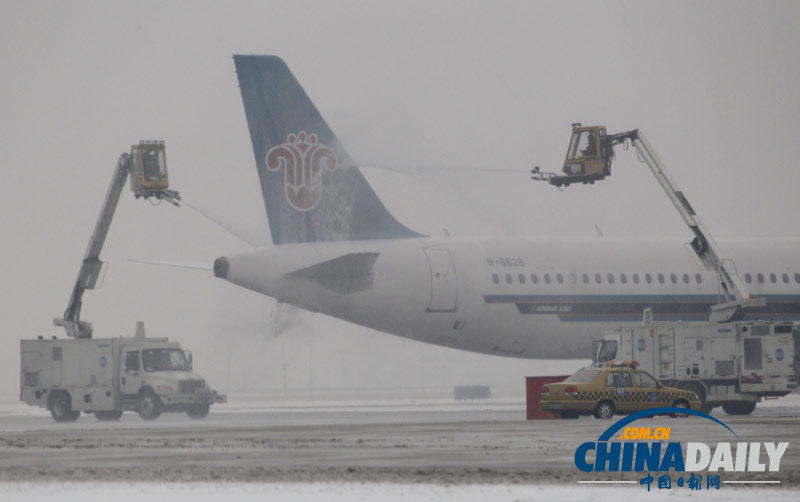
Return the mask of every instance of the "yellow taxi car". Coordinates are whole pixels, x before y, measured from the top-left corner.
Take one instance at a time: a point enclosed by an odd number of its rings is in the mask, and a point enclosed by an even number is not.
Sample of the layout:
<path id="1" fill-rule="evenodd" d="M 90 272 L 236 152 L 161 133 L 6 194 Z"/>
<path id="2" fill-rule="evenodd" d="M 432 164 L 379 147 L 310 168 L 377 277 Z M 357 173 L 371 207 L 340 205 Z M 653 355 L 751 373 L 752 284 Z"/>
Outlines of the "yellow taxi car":
<path id="1" fill-rule="evenodd" d="M 540 405 L 542 410 L 560 413 L 563 418 L 576 418 L 580 415 L 593 414 L 596 418 L 609 419 L 615 414 L 627 414 L 655 407 L 673 407 L 699 410 L 702 404 L 694 392 L 676 388 L 664 386 L 649 373 L 638 369 L 636 362 L 606 367 L 593 367 L 582 369 L 561 382 L 548 384 L 542 388 Z M 686 414 L 676 414 L 675 416 L 686 416 Z"/>

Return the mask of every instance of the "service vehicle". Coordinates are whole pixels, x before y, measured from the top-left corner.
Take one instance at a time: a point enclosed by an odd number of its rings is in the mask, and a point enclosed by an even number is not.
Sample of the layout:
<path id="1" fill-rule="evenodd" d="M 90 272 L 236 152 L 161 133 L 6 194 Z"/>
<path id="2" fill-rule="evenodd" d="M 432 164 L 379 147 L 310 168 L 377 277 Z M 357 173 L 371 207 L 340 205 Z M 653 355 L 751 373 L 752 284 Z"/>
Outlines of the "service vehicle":
<path id="1" fill-rule="evenodd" d="M 169 187 L 164 141 L 143 140 L 119 157 L 70 295 L 69 303 L 62 317 L 53 319 L 53 323 L 64 328 L 69 338 L 21 340 L 20 401 L 48 409 L 57 422 L 76 421 L 82 412 L 93 413 L 100 420 L 118 420 L 124 411 L 135 410 L 144 420 L 154 420 L 163 411 L 186 411 L 191 418 L 202 418 L 207 415 L 211 404 L 227 401 L 225 397 L 211 390 L 203 378 L 192 371 L 192 354 L 184 352 L 178 343 L 162 338 L 149 338 L 145 336 L 143 323 L 138 323 L 134 337 L 94 338 L 92 324 L 80 318 L 84 293 L 97 287 L 105 264 L 99 259 L 126 180 L 130 176 L 130 187 L 136 198 L 163 200 L 179 207 L 180 194 Z"/>
<path id="2" fill-rule="evenodd" d="M 750 414 L 762 398 L 785 396 L 797 388 L 796 348 L 800 341 L 800 326 L 793 323 L 760 321 L 727 323 L 676 323 L 650 322 L 639 327 L 624 327 L 607 331 L 604 337 L 595 344 L 594 365 L 598 367 L 616 361 L 637 361 L 642 369 L 650 371 L 663 383 L 695 392 L 702 403 L 701 410 L 707 413 L 718 405 L 729 415 Z"/>
<path id="3" fill-rule="evenodd" d="M 21 384 L 20 399 L 27 404 L 48 409 L 57 422 L 75 421 L 82 412 L 93 413 L 100 421 L 120 419 L 124 411 L 136 411 L 145 420 L 154 420 L 163 412 L 185 412 L 192 418 L 204 418 L 209 412 L 210 405 L 226 401 L 226 397 L 211 389 L 203 378 L 192 370 L 192 355 L 167 338 L 146 338 L 142 327 L 134 337 L 21 340 Z"/>
<path id="4" fill-rule="evenodd" d="M 540 404 L 542 410 L 556 412 L 563 418 L 576 418 L 580 415 L 587 415 L 591 414 L 600 419 L 610 419 L 615 414 L 626 414 L 657 407 L 672 407 L 699 410 L 701 403 L 696 394 L 687 390 L 665 386 L 652 376 L 649 372 L 639 369 L 635 363 L 626 362 L 622 364 L 605 367 L 592 367 L 581 369 L 560 383 L 551 383 L 543 386 Z M 672 416 L 685 416 L 684 413 Z"/>

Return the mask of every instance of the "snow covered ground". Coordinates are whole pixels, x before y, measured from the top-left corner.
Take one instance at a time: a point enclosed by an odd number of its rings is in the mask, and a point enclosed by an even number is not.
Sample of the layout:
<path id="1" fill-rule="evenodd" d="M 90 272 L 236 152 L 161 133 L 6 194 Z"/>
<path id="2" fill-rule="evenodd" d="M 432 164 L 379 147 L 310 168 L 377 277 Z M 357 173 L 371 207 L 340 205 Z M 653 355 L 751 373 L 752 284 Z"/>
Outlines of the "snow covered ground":
<path id="1" fill-rule="evenodd" d="M 525 421 L 524 402 L 503 399 L 461 404 L 439 395 L 421 399 L 317 395 L 313 400 L 299 396 L 233 395 L 229 404 L 217 406 L 205 420 L 191 420 L 184 414 L 167 414 L 153 422 L 145 422 L 133 413 L 126 413 L 119 422 L 100 422 L 88 414 L 71 424 L 55 424 L 45 410 L 27 407 L 8 395 L 0 397 L 0 501 L 31 500 L 57 497 L 60 501 L 135 500 L 205 501 L 224 497 L 234 500 L 459 500 L 560 500 L 582 499 L 619 501 L 622 496 L 665 498 L 712 495 L 675 489 L 647 492 L 630 473 L 584 475 L 574 467 L 574 452 L 578 443 L 596 438 L 610 423 L 594 419 Z M 762 402 L 751 416 L 730 417 L 718 410 L 713 413 L 746 441 L 791 441 L 782 462 L 780 475 L 763 474 L 756 479 L 780 481 L 778 485 L 744 486 L 727 483 L 742 478 L 726 474 L 719 492 L 731 501 L 760 498 L 767 500 L 800 500 L 800 478 L 800 396 L 794 394 L 781 399 Z M 706 420 L 659 418 L 651 420 L 647 425 L 670 425 L 675 440 L 730 441 L 730 432 Z M 618 485 L 582 485 L 579 480 L 629 481 Z"/>
<path id="2" fill-rule="evenodd" d="M 712 500 L 724 496 L 727 502 L 751 502 L 755 500 L 767 500 L 771 502 L 796 501 L 800 495 L 800 491 L 768 488 L 732 488 L 725 486 L 714 493 L 667 490 L 647 492 L 640 486 L 602 487 L 539 485 L 459 485 L 368 483 L 177 483 L 161 484 L 139 483 L 0 483 L 0 495 L 4 501 L 28 501 L 55 498 L 63 502 L 79 501 L 84 502 L 140 502 L 144 500 L 168 500 L 172 502 L 217 502 L 223 499 L 240 502 L 258 501 L 307 502 L 325 501 L 370 502 L 399 502 L 456 501 L 460 502 L 584 500 L 618 502 L 624 497 L 635 497 L 644 500 L 673 500 L 691 497 L 697 500 Z"/>

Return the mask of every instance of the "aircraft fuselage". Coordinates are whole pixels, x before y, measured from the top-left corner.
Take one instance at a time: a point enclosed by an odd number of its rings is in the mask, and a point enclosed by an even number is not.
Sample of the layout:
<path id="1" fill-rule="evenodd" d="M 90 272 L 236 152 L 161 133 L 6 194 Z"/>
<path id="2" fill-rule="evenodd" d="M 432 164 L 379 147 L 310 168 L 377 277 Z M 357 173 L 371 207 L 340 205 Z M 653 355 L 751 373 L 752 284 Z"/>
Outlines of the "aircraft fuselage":
<path id="1" fill-rule="evenodd" d="M 703 270 L 689 247 L 679 240 L 562 239 L 486 239 L 412 238 L 375 241 L 287 244 L 221 258 L 216 265 L 218 277 L 292 305 L 407 338 L 480 353 L 527 358 L 569 358 L 590 357 L 591 341 L 602 336 L 604 330 L 641 321 L 644 308 L 651 307 L 657 320 L 706 320 L 709 306 L 721 300 L 716 274 Z M 742 277 L 748 278 L 751 295 L 768 297 L 767 307 L 753 311 L 749 317 L 800 321 L 800 240 L 720 240 Z"/>

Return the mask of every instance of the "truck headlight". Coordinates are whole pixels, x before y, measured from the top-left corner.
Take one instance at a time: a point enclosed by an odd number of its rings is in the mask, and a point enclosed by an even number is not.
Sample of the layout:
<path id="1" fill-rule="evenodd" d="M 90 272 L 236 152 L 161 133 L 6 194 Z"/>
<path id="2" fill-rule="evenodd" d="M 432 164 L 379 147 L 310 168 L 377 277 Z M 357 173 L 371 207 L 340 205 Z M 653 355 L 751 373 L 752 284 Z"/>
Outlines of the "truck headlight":
<path id="1" fill-rule="evenodd" d="M 174 388 L 172 386 L 164 385 L 158 385 L 156 390 L 160 393 L 165 393 L 174 392 Z"/>

